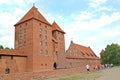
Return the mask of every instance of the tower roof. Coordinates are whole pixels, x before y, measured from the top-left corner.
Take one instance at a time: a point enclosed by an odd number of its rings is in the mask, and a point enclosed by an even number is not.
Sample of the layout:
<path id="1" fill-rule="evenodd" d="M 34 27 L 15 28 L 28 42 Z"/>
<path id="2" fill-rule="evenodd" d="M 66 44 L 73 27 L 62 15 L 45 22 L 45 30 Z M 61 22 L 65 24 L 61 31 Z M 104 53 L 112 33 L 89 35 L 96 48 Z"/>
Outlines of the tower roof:
<path id="1" fill-rule="evenodd" d="M 52 25 L 52 30 L 55 31 L 55 30 L 59 31 L 63 33 L 65 33 L 59 26 L 55 21 L 54 21 Z"/>
<path id="2" fill-rule="evenodd" d="M 50 25 L 50 24 L 44 17 L 38 10 L 34 5 L 23 17 L 24 18 L 20 19 L 21 20 L 14 25 L 17 25 L 30 19 L 35 19 Z"/>

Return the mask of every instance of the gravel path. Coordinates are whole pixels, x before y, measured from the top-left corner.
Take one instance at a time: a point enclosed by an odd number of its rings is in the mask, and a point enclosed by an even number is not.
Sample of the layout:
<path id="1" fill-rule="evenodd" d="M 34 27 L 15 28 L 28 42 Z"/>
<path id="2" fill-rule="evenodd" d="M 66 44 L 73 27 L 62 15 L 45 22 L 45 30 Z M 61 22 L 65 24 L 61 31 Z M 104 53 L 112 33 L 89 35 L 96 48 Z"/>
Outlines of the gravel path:
<path id="1" fill-rule="evenodd" d="M 102 76 L 96 80 L 120 80 L 120 67 L 112 67 L 114 68 L 110 68 L 108 69 L 102 70 Z"/>

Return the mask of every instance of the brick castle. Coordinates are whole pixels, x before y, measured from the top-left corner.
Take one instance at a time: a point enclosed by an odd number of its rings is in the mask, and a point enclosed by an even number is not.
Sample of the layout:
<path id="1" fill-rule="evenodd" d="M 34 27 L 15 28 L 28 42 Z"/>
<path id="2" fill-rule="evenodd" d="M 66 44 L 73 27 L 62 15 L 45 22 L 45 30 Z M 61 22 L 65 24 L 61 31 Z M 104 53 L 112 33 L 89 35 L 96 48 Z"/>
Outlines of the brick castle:
<path id="1" fill-rule="evenodd" d="M 5 73 L 7 67 L 8 68 L 10 69 L 10 73 L 32 72 L 36 72 L 52 70 L 56 68 L 68 68 L 83 67 L 87 64 L 94 65 L 99 63 L 100 61 L 99 59 L 94 53 L 90 47 L 87 47 L 76 44 L 71 41 L 71 43 L 69 48 L 65 53 L 65 39 L 64 35 L 65 33 L 55 21 L 51 25 L 38 10 L 34 5 L 23 17 L 23 18 L 14 25 L 15 27 L 15 37 L 14 48 L 16 49 L 10 50 L 0 50 L 0 73 L 3 74 Z"/>

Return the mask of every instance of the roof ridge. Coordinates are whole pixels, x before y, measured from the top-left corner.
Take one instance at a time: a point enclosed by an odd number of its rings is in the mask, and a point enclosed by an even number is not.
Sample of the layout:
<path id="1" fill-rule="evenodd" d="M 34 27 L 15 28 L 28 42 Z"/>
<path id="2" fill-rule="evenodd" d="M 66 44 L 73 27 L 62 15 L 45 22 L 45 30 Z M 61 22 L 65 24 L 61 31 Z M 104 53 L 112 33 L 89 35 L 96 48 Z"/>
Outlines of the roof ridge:
<path id="1" fill-rule="evenodd" d="M 72 43 L 74 44 L 85 48 L 90 48 L 76 43 Z"/>
<path id="2" fill-rule="evenodd" d="M 90 48 L 79 44 L 73 43 L 79 51 L 86 54 L 86 55 L 90 55 L 90 56 L 85 56 L 87 57 L 91 57 L 91 56 L 91 54 L 95 56 L 92 57 L 96 56 L 96 55 L 92 49 Z"/>
<path id="3" fill-rule="evenodd" d="M 45 23 L 50 25 L 50 24 L 44 17 L 38 10 L 34 5 L 22 18 L 14 25 L 17 25 L 30 19 L 33 18 Z"/>
<path id="4" fill-rule="evenodd" d="M 65 33 L 59 26 L 55 21 L 54 21 L 52 25 L 53 32 L 55 30 L 61 31 L 59 32 Z"/>

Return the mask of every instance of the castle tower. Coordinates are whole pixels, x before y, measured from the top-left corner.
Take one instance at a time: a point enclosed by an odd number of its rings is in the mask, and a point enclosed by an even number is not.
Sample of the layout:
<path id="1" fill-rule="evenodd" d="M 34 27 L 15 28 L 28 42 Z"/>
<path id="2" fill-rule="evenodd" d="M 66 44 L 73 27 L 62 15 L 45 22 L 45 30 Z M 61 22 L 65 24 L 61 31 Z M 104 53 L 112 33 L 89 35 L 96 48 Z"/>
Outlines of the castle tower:
<path id="1" fill-rule="evenodd" d="M 17 49 L 21 51 L 21 54 L 26 54 L 27 56 L 27 70 L 25 71 L 32 71 L 32 72 L 50 69 L 53 69 L 53 65 L 54 61 L 53 63 L 52 42 L 52 28 L 50 24 L 41 14 L 34 5 L 21 20 L 14 25 L 15 27 L 15 49 Z"/>
<path id="2" fill-rule="evenodd" d="M 65 52 L 65 40 L 64 36 L 65 32 L 61 29 L 55 21 L 54 21 L 52 25 L 52 30 L 53 28 L 52 34 L 53 36 L 57 41 L 56 45 L 57 43 L 57 48 L 55 52 L 56 52 L 57 59 L 56 64 L 57 64 L 57 68 L 65 68 L 66 66 Z"/>

